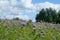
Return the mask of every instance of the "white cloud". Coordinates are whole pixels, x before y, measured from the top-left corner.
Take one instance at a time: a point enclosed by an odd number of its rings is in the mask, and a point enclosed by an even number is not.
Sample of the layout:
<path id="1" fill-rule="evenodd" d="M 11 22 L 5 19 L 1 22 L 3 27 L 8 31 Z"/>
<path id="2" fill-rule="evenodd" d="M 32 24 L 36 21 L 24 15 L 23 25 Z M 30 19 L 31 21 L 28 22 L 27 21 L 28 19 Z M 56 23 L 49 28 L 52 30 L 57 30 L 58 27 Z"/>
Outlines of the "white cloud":
<path id="1" fill-rule="evenodd" d="M 21 4 L 24 6 L 29 8 L 33 6 L 32 2 L 31 4 L 32 0 L 21 0 Z"/>
<path id="2" fill-rule="evenodd" d="M 52 7 L 53 9 L 60 10 L 60 4 L 55 4 L 48 2 L 39 3 L 37 4 L 38 3 L 34 4 L 33 5 L 32 0 L 17 0 L 19 1 L 15 0 L 0 0 L 0 17 L 4 18 L 2 17 L 6 16 L 6 18 L 10 18 L 8 17 L 13 18 L 13 15 L 15 17 L 19 16 L 18 17 L 22 19 L 29 20 L 31 16 L 29 17 L 28 15 L 25 14 L 29 13 L 35 13 L 39 12 L 42 8 L 47 8 Z M 26 13 L 24 14 L 26 15 L 21 15 L 23 14 Z M 33 19 L 34 19 L 34 18 L 33 17 Z"/>
<path id="3" fill-rule="evenodd" d="M 28 15 L 18 15 L 20 16 L 16 16 L 14 17 L 19 17 L 20 19 L 27 20 L 27 21 L 31 19 L 30 18 Z"/>
<path id="4" fill-rule="evenodd" d="M 58 10 L 60 10 L 60 4 L 54 4 L 49 2 L 45 2 L 43 3 L 35 4 L 36 8 L 39 10 L 43 8 L 52 8 Z"/>
<path id="5" fill-rule="evenodd" d="M 25 20 L 29 20 L 30 18 L 28 17 L 30 16 L 24 15 L 20 17 L 21 19 Z"/>
<path id="6" fill-rule="evenodd" d="M 10 19 L 17 17 L 21 18 L 19 19 L 27 20 L 28 21 L 30 19 L 29 16 L 25 15 L 19 15 L 15 16 L 11 15 L 8 15 L 3 17 Z"/>

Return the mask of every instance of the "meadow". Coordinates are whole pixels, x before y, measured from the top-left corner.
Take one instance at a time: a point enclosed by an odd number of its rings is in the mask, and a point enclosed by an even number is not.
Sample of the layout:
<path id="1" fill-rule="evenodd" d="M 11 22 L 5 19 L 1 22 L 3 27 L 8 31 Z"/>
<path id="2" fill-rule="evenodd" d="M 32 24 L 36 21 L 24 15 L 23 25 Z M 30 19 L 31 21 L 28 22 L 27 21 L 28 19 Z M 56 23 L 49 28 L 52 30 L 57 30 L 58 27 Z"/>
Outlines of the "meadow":
<path id="1" fill-rule="evenodd" d="M 6 21 L 2 23 L 0 21 L 0 40 L 60 40 L 60 26 L 59 26 L 56 24 L 54 25 L 50 23 L 49 25 L 49 23 L 45 24 L 46 23 L 40 23 L 40 25 L 38 26 L 33 26 L 29 24 L 17 26 L 13 25 L 8 25 L 8 23 Z"/>

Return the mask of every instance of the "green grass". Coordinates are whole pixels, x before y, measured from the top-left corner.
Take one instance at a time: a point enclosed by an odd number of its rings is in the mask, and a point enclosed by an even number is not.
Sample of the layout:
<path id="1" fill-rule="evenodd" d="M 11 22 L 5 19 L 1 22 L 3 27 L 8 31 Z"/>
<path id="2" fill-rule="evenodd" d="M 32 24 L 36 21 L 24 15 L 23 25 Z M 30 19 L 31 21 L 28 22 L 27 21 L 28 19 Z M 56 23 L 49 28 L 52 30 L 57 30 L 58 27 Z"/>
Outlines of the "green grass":
<path id="1" fill-rule="evenodd" d="M 19 27 L 13 26 L 8 27 L 10 26 L 6 26 L 0 25 L 0 40 L 60 40 L 60 36 L 58 31 L 59 31 L 60 28 L 54 27 L 56 28 L 51 27 L 47 28 L 42 28 L 42 26 L 37 27 L 36 26 L 34 30 L 33 28 L 34 27 L 29 25 L 21 26 L 17 26 Z"/>

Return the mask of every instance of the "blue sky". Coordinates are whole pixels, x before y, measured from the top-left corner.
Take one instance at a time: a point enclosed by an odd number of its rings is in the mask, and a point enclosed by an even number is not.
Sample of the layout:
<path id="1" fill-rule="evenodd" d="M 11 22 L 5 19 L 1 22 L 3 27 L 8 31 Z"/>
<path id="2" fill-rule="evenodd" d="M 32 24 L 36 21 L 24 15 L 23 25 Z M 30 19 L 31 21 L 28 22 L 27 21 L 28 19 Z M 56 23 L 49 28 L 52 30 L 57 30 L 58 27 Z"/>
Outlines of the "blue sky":
<path id="1" fill-rule="evenodd" d="M 46 2 L 47 1 L 53 3 L 60 4 L 60 0 L 32 0 L 32 3 L 36 4 L 34 3 Z"/>
<path id="2" fill-rule="evenodd" d="M 39 14 L 39 11 L 43 8 L 50 8 L 50 7 L 57 10 L 57 11 L 60 10 L 60 0 L 0 0 L 0 18 L 6 18 L 10 19 L 15 17 L 19 17 L 20 19 L 27 20 L 31 19 L 31 20 L 35 21 L 35 17 L 38 12 Z"/>

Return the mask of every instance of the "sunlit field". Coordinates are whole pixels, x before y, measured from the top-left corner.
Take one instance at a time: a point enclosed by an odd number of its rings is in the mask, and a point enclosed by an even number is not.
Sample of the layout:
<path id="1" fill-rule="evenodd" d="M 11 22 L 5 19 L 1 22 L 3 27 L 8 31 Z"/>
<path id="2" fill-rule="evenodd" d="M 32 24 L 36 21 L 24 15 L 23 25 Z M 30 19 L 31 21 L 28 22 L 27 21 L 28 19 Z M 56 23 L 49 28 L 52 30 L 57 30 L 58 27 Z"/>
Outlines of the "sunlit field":
<path id="1" fill-rule="evenodd" d="M 60 40 L 60 0 L 0 0 L 0 40 Z"/>
<path id="2" fill-rule="evenodd" d="M 55 26 L 52 24 L 47 25 L 47 24 L 42 23 L 38 26 L 33 26 L 29 24 L 17 26 L 11 25 L 9 25 L 3 22 L 3 23 L 0 24 L 0 40 L 60 40 L 60 26 L 57 26 L 57 23 Z"/>

